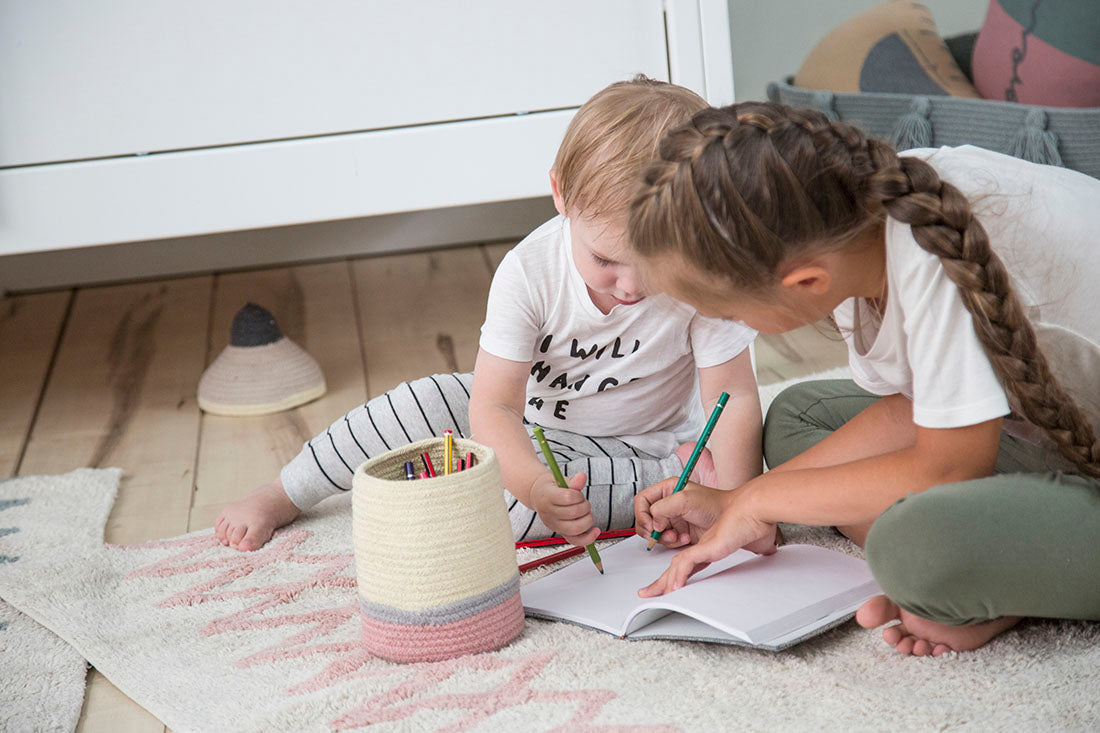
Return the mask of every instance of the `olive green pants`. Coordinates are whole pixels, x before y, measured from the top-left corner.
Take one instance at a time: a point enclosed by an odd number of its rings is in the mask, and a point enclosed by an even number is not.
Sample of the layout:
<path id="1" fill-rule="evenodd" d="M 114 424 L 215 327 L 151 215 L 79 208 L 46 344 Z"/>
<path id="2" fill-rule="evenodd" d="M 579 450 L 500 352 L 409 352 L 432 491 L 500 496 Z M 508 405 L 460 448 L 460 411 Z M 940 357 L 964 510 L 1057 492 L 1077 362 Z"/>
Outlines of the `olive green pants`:
<path id="1" fill-rule="evenodd" d="M 1041 448 L 1006 435 L 1001 440 L 995 476 L 937 486 L 898 500 L 875 521 L 866 540 L 866 558 L 884 593 L 905 610 L 940 623 L 960 625 L 1009 616 L 1100 620 L 1100 481 L 1048 470 Z M 768 466 L 776 466 L 810 448 L 878 399 L 848 380 L 802 382 L 782 392 L 770 407 L 764 427 L 764 450 Z"/>

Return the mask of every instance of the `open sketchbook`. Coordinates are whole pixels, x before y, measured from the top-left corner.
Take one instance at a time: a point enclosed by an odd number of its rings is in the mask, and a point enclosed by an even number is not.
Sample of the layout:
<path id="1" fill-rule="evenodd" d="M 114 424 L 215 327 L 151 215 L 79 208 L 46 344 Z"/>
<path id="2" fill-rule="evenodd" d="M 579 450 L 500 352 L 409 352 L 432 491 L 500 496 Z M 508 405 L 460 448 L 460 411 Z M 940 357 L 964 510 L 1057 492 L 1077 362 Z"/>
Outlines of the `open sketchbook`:
<path id="1" fill-rule="evenodd" d="M 677 639 L 735 644 L 774 651 L 784 649 L 848 620 L 863 601 L 881 592 L 863 560 L 828 549 L 806 545 L 785 545 L 771 556 L 758 556 L 743 549 L 697 573 L 681 590 L 655 598 L 639 599 L 636 591 L 652 582 L 665 570 L 676 551 L 659 546 L 646 553 L 646 540 L 636 535 L 601 552 L 606 575 L 600 575 L 588 562 L 580 561 L 523 586 L 520 592 L 527 615 L 575 623 L 631 639 Z"/>

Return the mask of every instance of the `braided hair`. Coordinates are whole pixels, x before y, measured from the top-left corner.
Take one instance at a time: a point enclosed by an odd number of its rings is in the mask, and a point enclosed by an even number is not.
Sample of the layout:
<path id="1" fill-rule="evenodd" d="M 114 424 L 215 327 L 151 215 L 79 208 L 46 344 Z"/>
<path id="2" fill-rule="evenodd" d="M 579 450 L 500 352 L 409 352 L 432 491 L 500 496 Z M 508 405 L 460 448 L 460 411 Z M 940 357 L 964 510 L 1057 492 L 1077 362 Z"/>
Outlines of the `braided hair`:
<path id="1" fill-rule="evenodd" d="M 694 263 L 701 272 L 719 273 L 729 287 L 751 293 L 776 284 L 780 264 L 827 246 L 842 246 L 882 223 L 886 215 L 911 226 L 914 239 L 925 250 L 938 256 L 948 277 L 955 283 L 1000 383 L 1016 398 L 1021 415 L 1046 433 L 1060 452 L 1088 476 L 1100 477 L 1100 446 L 1089 420 L 1055 378 L 1005 268 L 965 195 L 921 159 L 900 155 L 886 142 L 868 138 L 854 126 L 830 120 L 822 113 L 770 103 L 747 102 L 724 108 L 702 110 L 687 123 L 667 132 L 630 210 L 629 235 L 636 252 L 645 260 L 672 254 Z"/>

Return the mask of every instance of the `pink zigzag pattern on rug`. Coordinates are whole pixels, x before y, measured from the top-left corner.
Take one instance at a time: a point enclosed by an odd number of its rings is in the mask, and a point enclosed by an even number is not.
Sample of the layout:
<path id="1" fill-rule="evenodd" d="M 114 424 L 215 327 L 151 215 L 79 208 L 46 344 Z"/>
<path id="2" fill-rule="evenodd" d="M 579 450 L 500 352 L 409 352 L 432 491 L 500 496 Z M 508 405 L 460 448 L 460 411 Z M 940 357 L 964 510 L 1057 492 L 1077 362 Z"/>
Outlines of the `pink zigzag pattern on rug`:
<path id="1" fill-rule="evenodd" d="M 590 722 L 617 693 L 607 689 L 537 690 L 529 684 L 556 655 L 552 652 L 539 652 L 511 659 L 495 655 L 471 655 L 437 663 L 369 665 L 379 661 L 356 641 L 308 643 L 331 634 L 345 623 L 358 619 L 358 602 L 304 613 L 267 616 L 267 612 L 314 588 L 356 588 L 355 576 L 341 573 L 354 564 L 353 554 L 311 554 L 296 550 L 314 534 L 306 530 L 289 530 L 278 533 L 264 549 L 248 553 L 228 551 L 211 534 L 133 545 L 107 546 L 111 549 L 134 550 L 177 548 L 181 551 L 126 574 L 125 580 L 148 577 L 165 578 L 214 569 L 222 572 L 163 599 L 155 607 L 166 608 L 245 598 L 258 598 L 256 603 L 212 621 L 198 631 L 206 637 L 229 631 L 245 631 L 309 624 L 310 628 L 234 662 L 238 668 L 324 654 L 336 659 L 317 675 L 286 690 L 284 694 L 297 695 L 320 691 L 343 681 L 413 672 L 413 676 L 384 693 L 371 698 L 329 723 L 334 730 L 343 730 L 407 718 L 421 710 L 466 710 L 468 714 L 442 731 L 464 731 L 504 709 L 535 702 L 577 705 L 575 713 L 560 729 L 582 733 L 625 733 L 630 730 L 660 733 L 677 729 L 669 726 L 599 726 Z M 508 680 L 487 692 L 430 695 L 408 701 L 460 672 L 500 670 L 514 668 Z M 238 590 L 224 589 L 264 567 L 286 563 L 320 567 L 306 579 Z M 213 557 L 200 557 L 212 550 Z"/>
<path id="2" fill-rule="evenodd" d="M 631 732 L 664 733 L 679 729 L 669 726 L 616 726 L 594 725 L 591 721 L 609 701 L 618 696 L 614 691 L 602 689 L 561 690 L 539 690 L 529 684 L 557 654 L 553 652 L 537 652 L 529 655 L 509 659 L 496 655 L 471 655 L 441 662 L 406 665 L 417 672 L 414 676 L 388 691 L 372 698 L 330 723 L 333 728 L 340 731 L 405 719 L 422 710 L 465 710 L 467 714 L 450 725 L 437 730 L 447 732 L 468 730 L 501 710 L 530 703 L 576 704 L 576 710 L 570 719 L 554 730 L 572 733 L 627 733 Z M 492 689 L 477 693 L 445 693 L 420 697 L 416 700 L 406 701 L 445 681 L 458 672 L 504 670 L 512 668 L 507 680 Z"/>

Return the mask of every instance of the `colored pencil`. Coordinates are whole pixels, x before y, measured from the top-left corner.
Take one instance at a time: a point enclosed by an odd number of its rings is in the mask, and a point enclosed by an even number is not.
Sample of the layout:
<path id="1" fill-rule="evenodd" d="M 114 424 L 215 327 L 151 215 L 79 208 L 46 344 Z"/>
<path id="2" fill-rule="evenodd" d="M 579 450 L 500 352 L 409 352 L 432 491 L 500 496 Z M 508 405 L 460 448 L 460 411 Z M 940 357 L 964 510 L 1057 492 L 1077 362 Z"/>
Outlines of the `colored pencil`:
<path id="1" fill-rule="evenodd" d="M 722 392 L 709 418 L 695 447 L 678 480 L 672 493 L 674 494 L 682 490 L 689 478 L 727 402 L 729 397 L 728 393 Z M 647 546 L 647 551 L 651 550 L 659 540 L 660 532 L 652 530 Z"/>
<path id="2" fill-rule="evenodd" d="M 472 468 L 475 464 L 476 460 L 473 452 L 468 452 L 466 456 L 466 468 Z"/>
<path id="3" fill-rule="evenodd" d="M 515 548 L 534 548 L 558 545 L 568 543 L 565 538 L 558 536 L 553 537 L 519 541 L 515 543 Z M 615 530 L 602 532 L 598 535 L 597 540 L 614 539 L 632 536 L 637 533 L 634 528 Z"/>
<path id="4" fill-rule="evenodd" d="M 429 453 L 425 451 L 422 454 L 422 459 L 426 470 L 430 477 L 436 477 L 436 472 L 430 458 Z"/>
<path id="5" fill-rule="evenodd" d="M 422 471 L 418 476 L 419 479 L 423 479 L 430 478 L 430 474 L 426 471 Z"/>
<path id="6" fill-rule="evenodd" d="M 449 429 L 443 430 L 444 450 L 444 471 L 446 476 L 452 473 L 454 465 L 453 451 L 454 447 L 453 436 L 453 432 Z"/>
<path id="7" fill-rule="evenodd" d="M 586 548 L 571 546 L 568 549 L 554 553 L 519 566 L 519 572 L 523 572 L 575 556 L 585 552 Z"/>
<path id="8" fill-rule="evenodd" d="M 533 431 L 549 467 L 558 485 L 563 488 L 568 488 L 568 484 L 564 478 L 549 446 L 546 441 L 544 433 L 541 427 L 535 426 Z M 602 575 L 604 573 L 602 562 L 594 543 L 590 543 L 584 548 L 588 553 L 593 563 Z"/>
<path id="9" fill-rule="evenodd" d="M 415 470 L 412 461 L 406 461 L 404 465 L 406 480 L 416 480 L 416 475 Z"/>

